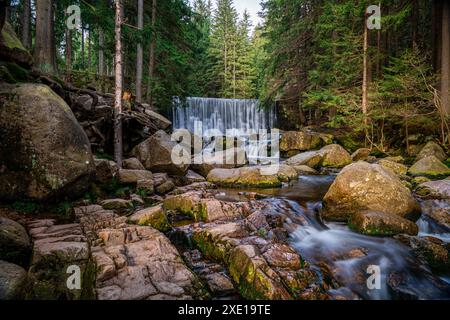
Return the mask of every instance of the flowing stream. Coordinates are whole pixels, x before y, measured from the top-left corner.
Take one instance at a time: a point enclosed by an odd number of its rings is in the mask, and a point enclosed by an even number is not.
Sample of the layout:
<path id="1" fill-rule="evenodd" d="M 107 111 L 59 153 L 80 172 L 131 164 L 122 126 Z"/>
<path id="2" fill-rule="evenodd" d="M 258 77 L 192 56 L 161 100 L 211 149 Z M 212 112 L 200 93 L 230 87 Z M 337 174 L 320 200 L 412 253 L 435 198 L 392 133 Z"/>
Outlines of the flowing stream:
<path id="1" fill-rule="evenodd" d="M 268 195 L 269 199 L 261 200 L 270 202 L 270 209 L 289 217 L 287 229 L 290 233 L 290 244 L 308 262 L 321 272 L 320 266 L 326 266 L 338 284 L 328 292 L 335 297 L 344 297 L 348 299 L 368 299 L 372 300 L 399 299 L 450 299 L 450 285 L 448 281 L 448 275 L 435 275 L 414 256 L 411 249 L 396 239 L 371 237 L 352 232 L 346 225 L 335 223 L 324 223 L 320 218 L 320 213 L 323 197 L 334 180 L 334 176 L 301 176 L 298 181 L 282 189 L 266 190 L 250 190 Z M 369 266 L 375 266 L 379 268 L 380 273 L 380 287 L 375 289 L 369 289 L 367 281 L 371 275 L 367 272 Z M 433 229 L 421 219 L 418 222 L 421 233 L 448 240 L 450 233 L 434 233 Z M 221 199 L 231 201 L 241 201 L 242 190 L 221 190 Z"/>

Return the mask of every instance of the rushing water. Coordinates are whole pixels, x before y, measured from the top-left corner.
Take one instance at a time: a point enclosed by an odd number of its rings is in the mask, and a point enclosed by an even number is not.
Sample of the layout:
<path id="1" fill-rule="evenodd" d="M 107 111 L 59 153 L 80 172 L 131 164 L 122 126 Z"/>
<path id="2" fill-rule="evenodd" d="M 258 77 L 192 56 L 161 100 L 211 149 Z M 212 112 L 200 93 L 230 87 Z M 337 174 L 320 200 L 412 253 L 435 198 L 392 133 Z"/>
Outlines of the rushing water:
<path id="1" fill-rule="evenodd" d="M 426 266 L 422 265 L 413 254 L 410 248 L 393 238 L 382 238 L 366 236 L 352 232 L 345 224 L 325 223 L 320 220 L 320 213 L 323 197 L 334 180 L 334 176 L 309 176 L 300 177 L 298 181 L 291 185 L 281 189 L 268 190 L 262 191 L 271 198 L 262 201 L 270 202 L 270 210 L 283 214 L 288 217 L 286 228 L 291 234 L 291 245 L 298 251 L 301 256 L 320 272 L 322 272 L 321 266 L 326 265 L 333 277 L 337 283 L 329 292 L 333 297 L 344 297 L 348 299 L 409 299 L 413 298 L 426 299 L 450 299 L 450 287 L 448 283 L 449 275 L 444 275 L 440 278 L 432 273 Z M 368 266 L 377 266 L 381 272 L 380 289 L 370 290 L 366 282 L 371 274 L 368 273 Z M 449 239 L 450 234 L 434 229 L 428 224 L 422 223 L 422 219 L 418 222 L 422 233 L 436 236 L 435 231 L 440 232 L 436 235 L 442 239 Z M 221 197 L 226 200 L 239 201 L 239 191 L 233 190 L 222 190 Z"/>
<path id="2" fill-rule="evenodd" d="M 210 98 L 200 98 L 192 97 L 186 99 L 186 104 L 182 105 L 179 101 L 174 103 L 173 108 L 173 123 L 174 129 L 187 129 L 191 132 L 198 132 L 200 125 L 203 133 L 213 130 L 219 131 L 225 136 L 228 130 L 239 130 L 248 132 L 249 130 L 268 129 L 276 128 L 276 113 L 274 108 L 268 110 L 260 108 L 257 100 L 224 99 Z"/>

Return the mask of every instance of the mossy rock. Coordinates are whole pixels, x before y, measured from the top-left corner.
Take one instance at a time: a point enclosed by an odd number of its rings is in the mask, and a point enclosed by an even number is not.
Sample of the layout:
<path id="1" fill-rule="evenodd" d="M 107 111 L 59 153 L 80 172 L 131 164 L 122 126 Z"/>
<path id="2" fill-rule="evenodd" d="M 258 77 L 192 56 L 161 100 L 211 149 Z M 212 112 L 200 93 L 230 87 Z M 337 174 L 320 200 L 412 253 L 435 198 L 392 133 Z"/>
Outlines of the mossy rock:
<path id="1" fill-rule="evenodd" d="M 162 205 L 159 205 L 154 207 L 145 209 L 137 212 L 129 218 L 130 222 L 134 223 L 140 226 L 150 226 L 162 232 L 166 232 L 172 229 Z"/>
<path id="2" fill-rule="evenodd" d="M 0 61 L 0 68 L 7 71 L 8 74 L 10 78 L 8 82 L 8 79 L 4 79 L 5 81 L 9 83 L 25 82 L 30 79 L 29 78 L 29 72 L 15 63 L 11 62 Z M 0 78 L 1 76 L 1 71 L 0 73 Z"/>
<path id="3" fill-rule="evenodd" d="M 32 57 L 30 53 L 26 50 L 20 40 L 19 40 L 12 27 L 7 21 L 5 24 L 1 32 L 0 41 L 0 59 L 3 60 L 13 62 L 26 68 L 31 67 L 32 63 Z"/>
<path id="4" fill-rule="evenodd" d="M 437 158 L 434 156 L 430 156 L 422 159 L 415 163 L 408 171 L 410 175 L 415 176 L 424 176 L 433 179 L 445 178 L 450 175 L 450 168 L 449 168 Z"/>

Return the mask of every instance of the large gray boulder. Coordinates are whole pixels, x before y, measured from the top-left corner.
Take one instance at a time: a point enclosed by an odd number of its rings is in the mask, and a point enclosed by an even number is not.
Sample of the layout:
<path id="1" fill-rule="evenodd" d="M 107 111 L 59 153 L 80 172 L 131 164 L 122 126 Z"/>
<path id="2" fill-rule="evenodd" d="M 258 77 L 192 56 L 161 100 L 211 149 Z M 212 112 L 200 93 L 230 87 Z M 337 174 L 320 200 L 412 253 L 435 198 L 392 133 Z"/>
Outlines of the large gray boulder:
<path id="1" fill-rule="evenodd" d="M 290 131 L 284 133 L 281 138 L 280 143 L 280 151 L 287 154 L 288 156 L 292 156 L 299 153 L 303 151 L 313 150 L 318 148 L 323 145 L 323 141 L 318 135 L 305 132 L 297 131 Z"/>
<path id="2" fill-rule="evenodd" d="M 31 254 L 31 244 L 30 239 L 24 227 L 18 223 L 10 219 L 4 217 L 0 217 L 0 260 L 6 261 L 20 265 L 25 266 L 27 265 Z"/>
<path id="3" fill-rule="evenodd" d="M 85 133 L 67 104 L 47 86 L 38 84 L 21 84 L 19 85 L 0 85 L 0 151 L 0 198 L 9 200 L 27 198 L 38 200 L 43 200 L 63 194 L 74 196 L 81 194 L 89 185 L 89 181 L 96 171 L 89 141 Z"/>
<path id="4" fill-rule="evenodd" d="M 444 177 L 450 175 L 450 169 L 442 162 L 434 156 L 429 156 L 421 159 L 412 166 L 408 171 L 410 175 L 415 176 L 424 176 L 433 178 L 438 177 Z"/>
<path id="5" fill-rule="evenodd" d="M 361 161 L 350 165 L 344 168 L 338 176 L 330 188 L 324 199 L 324 206 L 322 214 L 323 218 L 327 220 L 338 221 L 346 221 L 357 213 L 365 210 L 389 213 L 403 217 L 412 217 L 416 218 L 420 211 L 420 207 L 408 188 L 403 185 L 401 180 L 392 172 L 379 165 L 366 163 Z"/>
<path id="6" fill-rule="evenodd" d="M 0 260 L 0 300 L 18 300 L 23 298 L 24 292 L 26 286 L 27 278 L 27 272 L 20 266 L 3 261 Z"/>
<path id="7" fill-rule="evenodd" d="M 172 153 L 175 147 L 180 147 L 174 140 L 173 142 L 170 135 L 163 131 L 159 131 L 151 137 L 134 148 L 132 152 L 133 156 L 137 158 L 142 163 L 146 169 L 156 173 L 166 172 L 171 175 L 180 176 L 184 176 L 189 168 L 189 163 L 185 164 L 175 164 L 172 158 Z M 190 154 L 190 150 L 183 150 L 189 154 Z"/>
<path id="8" fill-rule="evenodd" d="M 417 156 L 417 160 L 421 160 L 422 159 L 430 156 L 434 156 L 441 161 L 447 160 L 447 156 L 441 146 L 436 143 L 432 141 L 430 141 L 424 146 Z"/>

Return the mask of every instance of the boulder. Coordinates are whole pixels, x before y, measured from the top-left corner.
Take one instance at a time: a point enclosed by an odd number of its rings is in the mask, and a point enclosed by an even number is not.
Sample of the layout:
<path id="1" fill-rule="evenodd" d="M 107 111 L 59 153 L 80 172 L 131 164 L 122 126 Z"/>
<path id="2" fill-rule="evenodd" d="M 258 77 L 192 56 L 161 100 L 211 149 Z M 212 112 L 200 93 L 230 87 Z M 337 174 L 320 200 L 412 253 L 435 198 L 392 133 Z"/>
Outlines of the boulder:
<path id="1" fill-rule="evenodd" d="M 117 174 L 119 170 L 119 169 L 115 162 L 113 161 L 101 159 L 95 159 L 94 162 L 95 162 L 96 172 L 96 181 L 103 184 L 110 182 Z"/>
<path id="2" fill-rule="evenodd" d="M 351 156 L 344 148 L 339 145 L 333 144 L 335 145 L 329 145 L 322 148 L 319 152 L 322 156 L 321 167 L 332 167 L 341 168 L 353 162 Z"/>
<path id="3" fill-rule="evenodd" d="M 150 118 L 153 124 L 160 130 L 165 130 L 170 129 L 168 128 L 172 126 L 172 122 L 160 114 L 149 109 L 146 109 L 145 112 Z"/>
<path id="4" fill-rule="evenodd" d="M 391 157 L 387 157 L 382 160 L 384 160 L 393 162 L 397 163 L 402 164 L 406 161 L 405 160 L 402 156 L 389 156 Z"/>
<path id="5" fill-rule="evenodd" d="M 210 172 L 207 178 L 207 181 L 223 187 L 235 187 L 240 188 L 244 187 L 267 188 L 281 187 L 283 182 L 288 182 L 297 178 L 298 174 L 295 169 L 287 165 L 282 165 L 274 166 L 262 166 L 246 167 L 235 169 L 215 169 Z"/>
<path id="6" fill-rule="evenodd" d="M 393 173 L 376 164 L 371 164 L 364 162 L 357 162 L 346 167 L 341 171 L 325 196 L 324 201 L 324 207 L 322 213 L 323 218 L 327 220 L 340 221 L 347 221 L 354 214 L 366 210 L 390 213 L 396 215 L 403 217 L 416 217 L 420 212 L 420 207 L 408 188 L 403 185 L 401 180 Z"/>
<path id="7" fill-rule="evenodd" d="M 0 199 L 17 199 L 30 198 L 36 200 L 43 200 L 56 197 L 62 194 L 73 197 L 83 194 L 96 171 L 89 140 L 67 104 L 47 86 L 38 84 L 21 84 L 12 86 L 4 85 L 0 86 L 0 134 L 3 138 L 0 141 Z"/>
<path id="8" fill-rule="evenodd" d="M 18 300 L 23 299 L 24 293 L 26 288 L 27 278 L 27 272 L 20 266 L 3 261 L 0 260 L 0 301 L 9 300 Z"/>
<path id="9" fill-rule="evenodd" d="M 146 180 L 151 180 L 153 179 L 153 175 L 150 171 L 142 170 L 132 170 L 120 169 L 118 173 L 118 178 L 120 183 L 125 184 L 135 185 L 139 182 L 137 181 Z"/>
<path id="10" fill-rule="evenodd" d="M 0 60 L 11 61 L 23 67 L 28 68 L 32 65 L 33 61 L 31 54 L 25 49 L 21 41 L 17 37 L 11 25 L 6 21 L 1 31 L 0 42 Z"/>
<path id="11" fill-rule="evenodd" d="M 0 260 L 2 260 L 17 264 L 26 267 L 29 261 L 31 253 L 31 244 L 30 239 L 24 227 L 16 222 L 10 219 L 0 216 Z"/>
<path id="12" fill-rule="evenodd" d="M 289 155 L 299 154 L 302 151 L 314 150 L 323 145 L 323 141 L 319 136 L 305 132 L 290 131 L 284 133 L 281 138 L 280 143 L 280 151 L 284 153 L 289 153 Z"/>
<path id="13" fill-rule="evenodd" d="M 117 199 L 108 199 L 110 200 L 105 200 L 100 203 L 102 207 L 106 210 L 111 210 L 116 211 L 119 213 L 125 213 L 130 211 L 133 210 L 134 206 L 132 201 L 131 200 Z"/>
<path id="14" fill-rule="evenodd" d="M 209 152 L 204 152 L 193 157 L 191 169 L 206 178 L 210 172 L 214 169 L 227 169 L 238 168 L 243 166 L 247 164 L 247 157 L 246 152 L 244 148 L 234 148 L 226 150 L 211 153 Z"/>
<path id="15" fill-rule="evenodd" d="M 350 228 L 360 233 L 371 236 L 393 236 L 399 234 L 417 235 L 419 230 L 417 225 L 410 221 L 397 215 L 381 212 L 369 211 L 365 211 L 354 214 L 351 218 L 349 224 Z"/>
<path id="16" fill-rule="evenodd" d="M 319 173 L 319 172 L 312 168 L 308 166 L 304 165 L 301 165 L 297 166 L 292 166 L 297 172 L 298 175 L 318 175 Z"/>
<path id="17" fill-rule="evenodd" d="M 357 150 L 351 155 L 351 157 L 353 162 L 362 161 L 366 161 L 372 152 L 371 149 L 365 148 L 361 148 Z"/>
<path id="18" fill-rule="evenodd" d="M 133 156 L 137 158 L 144 166 L 148 170 L 155 172 L 165 172 L 177 176 L 183 176 L 187 171 L 190 163 L 175 163 L 172 158 L 172 153 L 176 154 L 176 150 L 184 151 L 182 153 L 189 155 L 191 154 L 190 150 L 184 149 L 174 142 L 168 134 L 163 131 L 159 131 L 151 137 L 134 148 L 132 152 Z"/>
<path id="19" fill-rule="evenodd" d="M 74 105 L 75 108 L 81 109 L 85 112 L 91 112 L 93 108 L 93 98 L 89 95 L 85 94 L 87 95 L 82 95 L 76 98 Z"/>
<path id="20" fill-rule="evenodd" d="M 442 180 L 438 181 L 432 181 L 423 183 L 418 186 L 417 192 L 418 194 L 427 198 L 434 199 L 450 199 L 450 180 Z"/>
<path id="21" fill-rule="evenodd" d="M 423 148 L 419 153 L 417 156 L 417 161 L 418 161 L 427 157 L 432 156 L 436 157 L 439 161 L 444 161 L 448 158 L 441 146 L 436 143 L 432 141 L 429 141 Z"/>
<path id="22" fill-rule="evenodd" d="M 196 183 L 206 182 L 206 179 L 202 176 L 191 170 L 189 170 L 185 176 L 187 184 L 191 184 Z"/>
<path id="23" fill-rule="evenodd" d="M 444 177 L 450 175 L 450 168 L 449 168 L 437 158 L 434 156 L 430 156 L 421 159 L 412 166 L 408 171 L 410 175 L 415 176 L 424 176 L 433 178 L 440 177 Z"/>
<path id="24" fill-rule="evenodd" d="M 164 195 L 170 192 L 176 188 L 175 184 L 172 179 L 168 179 L 168 180 L 157 186 L 155 189 L 156 194 L 160 195 Z"/>
<path id="25" fill-rule="evenodd" d="M 394 173 L 398 175 L 406 175 L 408 171 L 408 167 L 400 163 L 395 162 L 383 159 L 378 161 L 378 164 L 385 168 L 385 169 L 390 170 Z"/>
<path id="26" fill-rule="evenodd" d="M 292 166 L 300 166 L 305 165 L 311 168 L 318 168 L 320 165 L 322 161 L 323 157 L 319 152 L 315 151 L 309 151 L 311 152 L 307 152 L 299 154 L 291 158 L 286 161 L 286 164 Z"/>
<path id="27" fill-rule="evenodd" d="M 123 161 L 122 165 L 123 169 L 132 170 L 145 170 L 145 168 L 140 161 L 136 158 L 131 158 Z"/>
<path id="28" fill-rule="evenodd" d="M 170 231 L 171 227 L 164 210 L 163 205 L 159 205 L 157 206 L 138 211 L 132 215 L 129 219 L 130 223 L 136 224 L 140 226 L 150 226 L 162 232 Z"/>
<path id="29" fill-rule="evenodd" d="M 155 191 L 154 182 L 153 180 L 139 180 L 138 179 L 136 188 L 137 190 L 145 192 L 146 195 L 149 196 L 153 195 Z"/>

